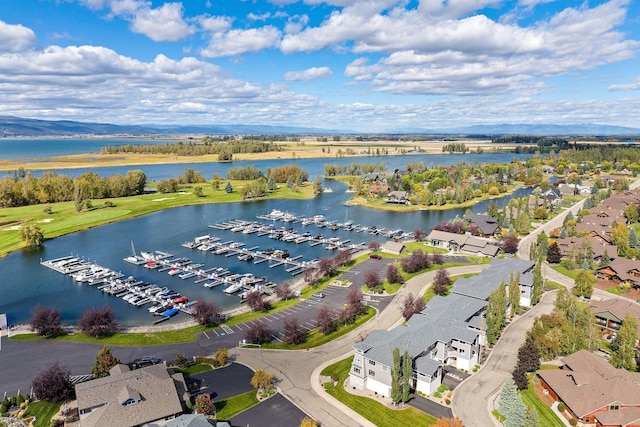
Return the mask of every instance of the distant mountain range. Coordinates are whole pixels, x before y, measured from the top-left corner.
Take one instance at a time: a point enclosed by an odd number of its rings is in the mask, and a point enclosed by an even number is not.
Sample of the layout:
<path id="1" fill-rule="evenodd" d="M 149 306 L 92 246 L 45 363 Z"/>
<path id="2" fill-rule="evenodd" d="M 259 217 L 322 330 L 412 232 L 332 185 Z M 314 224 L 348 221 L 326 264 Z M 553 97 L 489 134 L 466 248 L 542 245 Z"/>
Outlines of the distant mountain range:
<path id="1" fill-rule="evenodd" d="M 69 121 L 56 121 L 29 119 L 10 116 L 0 116 L 0 137 L 78 136 L 83 135 L 103 136 L 110 135 L 143 136 L 158 135 L 249 135 L 315 135 L 358 134 L 352 131 L 286 126 L 242 125 L 236 124 L 224 125 L 122 125 Z M 561 135 L 565 136 L 596 135 L 608 136 L 613 135 L 640 135 L 640 129 L 636 128 L 591 124 L 556 125 L 552 124 L 499 124 L 495 125 L 476 125 L 458 128 L 438 129 L 406 128 L 386 132 L 390 134 L 463 135 L 504 135 L 513 134 L 536 135 Z"/>

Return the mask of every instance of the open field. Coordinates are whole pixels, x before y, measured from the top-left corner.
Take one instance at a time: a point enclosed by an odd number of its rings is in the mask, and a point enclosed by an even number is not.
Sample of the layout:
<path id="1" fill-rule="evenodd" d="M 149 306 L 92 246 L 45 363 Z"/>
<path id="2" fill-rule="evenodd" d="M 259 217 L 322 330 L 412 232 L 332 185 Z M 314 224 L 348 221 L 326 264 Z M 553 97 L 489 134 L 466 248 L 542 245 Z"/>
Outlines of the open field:
<path id="1" fill-rule="evenodd" d="M 376 149 L 386 150 L 389 155 L 410 155 L 408 151 L 421 150 L 420 154 L 441 154 L 443 146 L 452 142 L 463 142 L 471 152 L 476 152 L 480 149 L 489 152 L 496 150 L 512 151 L 517 146 L 523 147 L 527 144 L 494 144 L 489 141 L 459 139 L 448 141 L 433 140 L 425 141 L 392 141 L 388 140 L 368 141 L 345 140 L 341 141 L 318 142 L 313 138 L 306 138 L 298 142 L 276 142 L 283 150 L 263 153 L 242 153 L 233 155 L 233 161 L 318 158 L 355 157 L 368 155 L 369 149 L 374 153 Z M 151 164 L 164 164 L 187 163 L 218 162 L 218 155 L 188 156 L 141 154 L 112 154 L 88 153 L 42 159 L 0 160 L 0 171 L 11 171 L 21 167 L 27 170 L 41 170 L 117 166 L 129 166 Z"/>

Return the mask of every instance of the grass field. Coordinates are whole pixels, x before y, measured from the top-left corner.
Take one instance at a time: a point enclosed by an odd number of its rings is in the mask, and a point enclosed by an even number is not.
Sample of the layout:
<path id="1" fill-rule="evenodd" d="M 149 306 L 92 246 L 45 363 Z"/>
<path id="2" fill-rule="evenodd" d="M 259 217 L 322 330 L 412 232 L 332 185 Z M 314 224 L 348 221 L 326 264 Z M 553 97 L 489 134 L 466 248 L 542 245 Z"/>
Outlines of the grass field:
<path id="1" fill-rule="evenodd" d="M 573 279 L 575 279 L 578 270 L 571 270 L 562 264 L 558 264 L 556 265 L 551 265 L 551 268 L 560 273 Z"/>
<path id="2" fill-rule="evenodd" d="M 219 401 L 214 402 L 217 411 L 216 416 L 218 420 L 228 420 L 234 416 L 252 407 L 258 403 L 257 394 L 256 390 L 251 390 L 251 391 Z"/>
<path id="3" fill-rule="evenodd" d="M 47 427 L 51 425 L 51 418 L 59 411 L 61 404 L 59 403 L 51 403 L 43 401 L 39 401 L 30 404 L 25 412 L 24 417 L 25 418 L 32 416 L 36 416 L 36 420 L 32 427 Z"/>
<path id="4" fill-rule="evenodd" d="M 343 384 L 348 377 L 353 357 L 350 357 L 327 367 L 322 371 L 321 375 L 329 376 L 336 375 L 339 379 L 337 386 L 328 390 L 327 393 L 343 403 L 379 427 L 430 426 L 436 422 L 436 418 L 411 407 L 401 410 L 393 410 L 380 403 L 368 398 L 351 394 L 345 391 Z"/>
<path id="5" fill-rule="evenodd" d="M 541 426 L 550 427 L 563 427 L 565 425 L 547 405 L 538 398 L 533 388 L 533 383 L 530 381 L 527 389 L 520 392 L 523 403 L 530 408 L 535 408 L 538 414 L 539 421 Z"/>

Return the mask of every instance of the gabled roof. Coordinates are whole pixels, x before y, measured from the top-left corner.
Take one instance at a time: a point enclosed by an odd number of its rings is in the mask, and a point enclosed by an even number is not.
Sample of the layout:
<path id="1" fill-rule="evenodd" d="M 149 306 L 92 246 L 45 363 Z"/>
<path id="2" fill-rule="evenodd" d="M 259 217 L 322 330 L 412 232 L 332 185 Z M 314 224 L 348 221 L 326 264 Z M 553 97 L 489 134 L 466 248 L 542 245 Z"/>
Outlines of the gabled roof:
<path id="1" fill-rule="evenodd" d="M 483 234 L 487 235 L 491 235 L 495 233 L 499 228 L 499 223 L 497 219 L 489 215 L 477 214 L 471 213 L 473 214 L 465 214 L 463 218 L 475 224 L 476 224 Z"/>
<path id="2" fill-rule="evenodd" d="M 82 426 L 135 426 L 176 415 L 183 411 L 182 402 L 182 397 L 186 391 L 186 385 L 182 374 L 170 374 L 165 365 L 154 365 L 132 371 L 120 370 L 111 370 L 109 376 L 81 383 L 75 386 L 78 405 L 82 418 Z M 89 411 L 87 415 L 83 415 L 83 411 Z"/>
<path id="3" fill-rule="evenodd" d="M 430 240 L 451 241 L 455 241 L 459 246 L 463 245 L 468 239 L 469 235 L 454 233 L 443 231 L 432 229 L 427 238 Z"/>
<path id="4" fill-rule="evenodd" d="M 608 313 L 616 318 L 618 322 L 622 322 L 626 316 L 628 314 L 634 317 L 638 320 L 638 333 L 640 337 L 640 304 L 627 299 L 609 299 L 611 300 L 593 301 L 591 303 L 592 310 L 596 316 L 603 317 L 609 317 Z"/>
<path id="5" fill-rule="evenodd" d="M 565 365 L 562 370 L 556 370 L 538 371 L 538 375 L 546 382 L 566 405 L 580 418 L 613 403 L 618 402 L 625 406 L 640 406 L 640 373 L 634 373 L 615 368 L 603 359 L 585 350 L 581 350 L 563 359 Z"/>

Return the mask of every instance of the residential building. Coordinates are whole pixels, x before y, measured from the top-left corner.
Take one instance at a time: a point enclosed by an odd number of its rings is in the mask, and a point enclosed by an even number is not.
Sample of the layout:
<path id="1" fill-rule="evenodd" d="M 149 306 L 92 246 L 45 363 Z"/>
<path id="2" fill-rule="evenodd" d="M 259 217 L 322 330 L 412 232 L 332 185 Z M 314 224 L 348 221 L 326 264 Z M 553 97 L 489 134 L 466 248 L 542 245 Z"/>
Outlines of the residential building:
<path id="1" fill-rule="evenodd" d="M 453 368 L 469 371 L 479 363 L 480 347 L 486 343 L 486 331 L 485 312 L 489 296 L 499 285 L 503 279 L 507 285 L 512 274 L 521 273 L 521 281 L 533 269 L 534 263 L 517 259 L 506 258 L 493 260 L 489 267 L 477 276 L 457 279 L 450 295 L 445 298 L 433 298 L 422 312 L 413 315 L 406 324 L 398 326 L 391 330 L 374 330 L 362 341 L 354 345 L 355 353 L 350 372 L 350 384 L 361 390 L 370 390 L 389 397 L 391 390 L 391 370 L 393 365 L 392 354 L 394 348 L 398 348 L 402 354 L 407 349 L 412 360 L 414 375 L 413 386 L 417 392 L 432 394 L 442 382 L 448 368 Z"/>
<path id="2" fill-rule="evenodd" d="M 409 195 L 408 192 L 404 191 L 391 191 L 388 195 L 386 199 L 386 203 L 404 204 L 408 204 L 410 203 L 409 199 Z"/>
<path id="3" fill-rule="evenodd" d="M 142 426 L 147 423 L 169 421 L 184 412 L 183 402 L 189 397 L 183 374 L 175 373 L 163 365 L 155 365 L 130 371 L 128 366 L 120 364 L 112 368 L 109 376 L 81 383 L 75 386 L 81 427 L 91 427 L 112 426 L 127 427 Z"/>
<path id="4" fill-rule="evenodd" d="M 460 234 L 436 230 L 432 230 L 427 237 L 427 244 L 432 246 L 441 248 L 456 252 L 463 252 L 474 255 L 495 257 L 500 249 L 496 240 L 473 236 L 469 234 Z"/>
<path id="5" fill-rule="evenodd" d="M 604 280 L 608 280 L 616 284 L 620 284 L 627 283 L 636 288 L 640 287 L 640 262 L 624 258 L 619 257 L 612 260 L 609 265 L 596 270 L 595 276 L 599 279 Z"/>
<path id="6" fill-rule="evenodd" d="M 591 301 L 591 307 L 595 317 L 596 324 L 601 330 L 603 337 L 609 341 L 613 340 L 621 326 L 626 316 L 630 315 L 636 319 L 638 323 L 638 337 L 640 337 L 640 305 L 636 302 L 626 299 L 616 299 L 597 301 Z M 637 341 L 636 346 L 639 346 Z"/>
<path id="7" fill-rule="evenodd" d="M 465 214 L 464 219 L 468 222 L 471 227 L 476 229 L 477 233 L 471 233 L 476 234 L 482 237 L 488 237 L 500 234 L 501 230 L 497 219 L 489 215 L 470 213 L 472 214 Z"/>
<path id="8" fill-rule="evenodd" d="M 632 372 L 615 368 L 602 358 L 585 350 L 581 350 L 564 358 L 563 365 L 560 370 L 541 370 L 536 373 L 542 386 L 556 401 L 563 402 L 569 415 L 576 418 L 583 425 L 591 425 L 599 427 L 608 427 L 637 426 L 640 419 L 640 373 Z"/>

